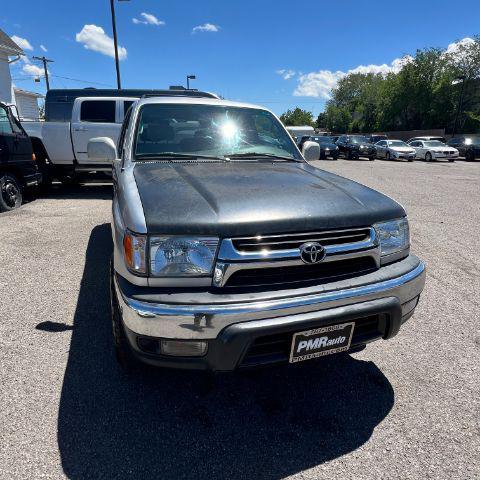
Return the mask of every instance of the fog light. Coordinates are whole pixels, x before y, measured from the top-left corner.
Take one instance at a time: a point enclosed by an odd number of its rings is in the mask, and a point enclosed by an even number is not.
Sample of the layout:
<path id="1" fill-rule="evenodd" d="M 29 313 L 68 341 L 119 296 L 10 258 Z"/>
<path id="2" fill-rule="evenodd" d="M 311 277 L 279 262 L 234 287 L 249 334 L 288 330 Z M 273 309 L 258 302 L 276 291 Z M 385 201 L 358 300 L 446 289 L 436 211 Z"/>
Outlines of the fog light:
<path id="1" fill-rule="evenodd" d="M 161 353 L 165 355 L 176 356 L 186 356 L 190 357 L 197 356 L 202 356 L 206 353 L 207 349 L 207 341 L 190 341 L 168 340 L 161 340 Z"/>

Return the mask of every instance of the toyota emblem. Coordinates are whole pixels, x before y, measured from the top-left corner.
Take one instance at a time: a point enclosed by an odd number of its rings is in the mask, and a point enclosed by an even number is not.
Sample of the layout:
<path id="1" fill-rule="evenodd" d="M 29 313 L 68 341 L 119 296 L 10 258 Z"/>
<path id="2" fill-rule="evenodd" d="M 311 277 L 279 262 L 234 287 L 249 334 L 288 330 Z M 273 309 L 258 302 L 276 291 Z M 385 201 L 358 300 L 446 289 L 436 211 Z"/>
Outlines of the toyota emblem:
<path id="1" fill-rule="evenodd" d="M 315 264 L 321 262 L 325 258 L 326 254 L 325 248 L 320 244 L 316 242 L 310 242 L 300 245 L 300 255 L 303 262 L 307 264 Z"/>

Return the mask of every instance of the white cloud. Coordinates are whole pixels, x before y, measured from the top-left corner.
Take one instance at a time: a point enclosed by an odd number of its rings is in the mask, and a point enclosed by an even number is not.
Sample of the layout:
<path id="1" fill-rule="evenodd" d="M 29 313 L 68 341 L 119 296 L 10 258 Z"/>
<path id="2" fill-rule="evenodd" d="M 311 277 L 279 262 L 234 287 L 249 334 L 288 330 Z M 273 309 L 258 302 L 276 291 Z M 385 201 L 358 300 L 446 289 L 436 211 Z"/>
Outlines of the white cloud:
<path id="1" fill-rule="evenodd" d="M 289 70 L 283 69 L 279 69 L 281 70 L 277 70 L 276 73 L 281 76 L 284 80 L 288 80 L 295 76 L 296 74 L 296 72 L 295 71 L 290 69 Z"/>
<path id="2" fill-rule="evenodd" d="M 27 39 L 14 35 L 11 38 L 21 49 L 26 50 L 33 50 L 33 48 L 32 46 Z"/>
<path id="3" fill-rule="evenodd" d="M 298 74 L 298 84 L 293 93 L 294 96 L 319 97 L 326 99 L 331 98 L 331 91 L 337 84 L 339 80 L 348 74 L 353 73 L 358 73 L 365 74 L 370 73 L 386 75 L 391 72 L 398 73 L 405 65 L 413 60 L 413 56 L 406 55 L 403 57 L 394 59 L 390 64 L 380 64 L 360 65 L 347 71 L 338 71 L 322 70 L 305 74 Z M 467 46 L 476 42 L 473 38 L 467 37 L 463 39 L 449 44 L 444 53 L 454 57 L 460 53 L 462 46 Z M 276 71 L 285 78 L 285 74 L 288 70 Z"/>
<path id="4" fill-rule="evenodd" d="M 76 34 L 76 41 L 83 44 L 84 48 L 90 50 L 95 51 L 113 58 L 115 56 L 113 39 L 109 37 L 101 27 L 92 24 L 90 25 L 85 25 L 80 32 Z M 124 60 L 127 56 L 127 49 L 121 46 L 118 46 L 118 55 L 120 60 Z"/>
<path id="5" fill-rule="evenodd" d="M 360 65 L 346 72 L 338 70 L 339 71 L 322 70 L 305 74 L 299 76 L 298 83 L 293 96 L 320 97 L 326 99 L 330 99 L 332 89 L 335 88 L 339 80 L 348 74 L 353 73 L 367 74 L 369 73 L 386 75 L 391 72 L 398 73 L 404 65 L 412 60 L 412 56 L 407 56 L 395 59 L 389 64 L 380 64 Z"/>
<path id="6" fill-rule="evenodd" d="M 460 48 L 463 46 L 467 46 L 471 44 L 475 43 L 475 40 L 469 37 L 465 38 L 460 40 L 456 42 L 449 44 L 446 50 L 447 55 L 448 54 L 454 54 L 458 53 Z"/>
<path id="7" fill-rule="evenodd" d="M 334 72 L 329 70 L 319 70 L 321 71 L 304 74 L 299 77 L 297 87 L 294 91 L 294 96 L 319 97 L 326 99 L 330 99 L 330 92 L 336 85 L 341 78 L 346 75 L 345 72 L 339 71 Z"/>
<path id="8" fill-rule="evenodd" d="M 133 23 L 136 24 L 141 24 L 150 25 L 161 26 L 165 25 L 165 21 L 159 20 L 155 15 L 151 14 L 144 12 L 143 11 L 140 15 L 141 19 L 136 18 L 132 18 Z"/>
<path id="9" fill-rule="evenodd" d="M 28 75 L 41 77 L 44 76 L 44 70 L 43 68 L 33 64 L 27 63 L 22 68 L 23 73 L 24 73 Z"/>
<path id="10" fill-rule="evenodd" d="M 41 44 L 40 47 L 40 48 L 43 52 L 47 52 L 48 51 L 46 47 L 45 46 Z"/>
<path id="11" fill-rule="evenodd" d="M 197 26 L 193 28 L 192 33 L 203 32 L 218 32 L 221 28 L 217 25 L 209 23 L 205 23 L 205 24 Z"/>

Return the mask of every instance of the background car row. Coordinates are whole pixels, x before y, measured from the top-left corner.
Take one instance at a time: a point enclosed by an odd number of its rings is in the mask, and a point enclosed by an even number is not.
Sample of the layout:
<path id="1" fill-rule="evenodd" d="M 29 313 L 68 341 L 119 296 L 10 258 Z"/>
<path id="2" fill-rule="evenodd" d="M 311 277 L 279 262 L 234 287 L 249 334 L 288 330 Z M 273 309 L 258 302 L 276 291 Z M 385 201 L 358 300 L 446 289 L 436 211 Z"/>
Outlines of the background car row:
<path id="1" fill-rule="evenodd" d="M 394 139 L 389 139 L 384 135 L 322 135 L 303 135 L 298 143 L 300 151 L 308 140 L 320 144 L 320 159 L 331 158 L 336 159 L 342 156 L 347 159 L 358 159 L 362 157 L 371 160 L 378 158 L 389 160 L 403 160 L 412 161 L 416 159 L 424 160 L 428 162 L 434 160 L 445 160 L 452 162 L 463 156 L 468 162 L 480 158 L 480 136 L 461 136 L 453 138 L 446 142 L 445 138 L 436 136 L 413 137 L 406 142 Z"/>

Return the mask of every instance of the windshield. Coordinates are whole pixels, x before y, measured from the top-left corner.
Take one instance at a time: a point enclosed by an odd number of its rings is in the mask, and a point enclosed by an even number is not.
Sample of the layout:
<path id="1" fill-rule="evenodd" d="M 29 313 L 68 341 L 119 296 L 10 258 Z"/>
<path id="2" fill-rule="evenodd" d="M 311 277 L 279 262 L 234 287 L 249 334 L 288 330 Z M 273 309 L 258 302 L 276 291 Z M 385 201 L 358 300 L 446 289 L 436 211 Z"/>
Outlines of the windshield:
<path id="1" fill-rule="evenodd" d="M 480 137 L 469 137 L 465 139 L 465 144 L 468 145 L 480 145 Z"/>
<path id="2" fill-rule="evenodd" d="M 424 142 L 425 146 L 434 147 L 443 147 L 447 146 L 443 143 L 437 140 L 432 140 L 430 141 L 426 141 Z"/>
<path id="3" fill-rule="evenodd" d="M 399 140 L 396 140 L 392 141 L 388 141 L 388 145 L 394 147 L 408 147 L 408 145 L 404 142 Z"/>
<path id="4" fill-rule="evenodd" d="M 136 160 L 154 158 L 156 156 L 171 157 L 215 157 L 222 158 L 236 155 L 247 158 L 249 153 L 273 158 L 277 156 L 289 159 L 301 160 L 301 157 L 290 137 L 272 114 L 264 110 L 251 108 L 196 104 L 148 104 L 141 107 L 137 127 L 134 150 Z"/>
<path id="5" fill-rule="evenodd" d="M 314 141 L 318 143 L 334 143 L 334 139 L 332 137 L 326 136 L 321 136 L 317 137 L 314 137 Z"/>
<path id="6" fill-rule="evenodd" d="M 355 144 L 359 144 L 368 143 L 367 139 L 365 137 L 361 136 L 351 136 L 349 139 L 351 144 L 352 143 Z"/>

